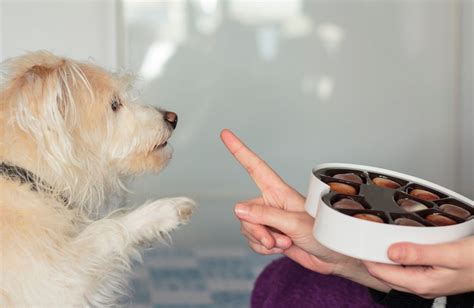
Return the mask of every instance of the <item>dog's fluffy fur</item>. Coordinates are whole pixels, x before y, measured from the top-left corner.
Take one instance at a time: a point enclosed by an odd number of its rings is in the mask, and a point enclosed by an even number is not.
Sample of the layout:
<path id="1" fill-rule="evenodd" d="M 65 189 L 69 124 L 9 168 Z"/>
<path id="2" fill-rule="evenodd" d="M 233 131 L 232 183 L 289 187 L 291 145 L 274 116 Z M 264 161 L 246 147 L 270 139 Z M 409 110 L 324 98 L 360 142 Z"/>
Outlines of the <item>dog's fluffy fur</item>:
<path id="1" fill-rule="evenodd" d="M 173 128 L 164 118 L 164 112 L 152 107 L 138 105 L 128 98 L 129 78 L 112 74 L 95 65 L 58 57 L 46 52 L 37 52 L 6 61 L 1 67 L 3 73 L 0 91 L 0 161 L 26 169 L 40 178 L 36 184 L 43 187 L 35 191 L 31 185 L 0 174 L 0 306 L 16 307 L 31 306 L 51 307 L 115 305 L 126 292 L 126 276 L 134 259 L 140 258 L 138 249 L 141 245 L 160 240 L 179 225 L 188 221 L 194 206 L 193 202 L 186 198 L 163 199 L 148 203 L 134 209 L 120 209 L 100 218 L 100 210 L 114 194 L 125 189 L 123 179 L 148 171 L 157 172 L 164 167 L 171 157 L 171 151 L 165 143 L 171 135 Z"/>

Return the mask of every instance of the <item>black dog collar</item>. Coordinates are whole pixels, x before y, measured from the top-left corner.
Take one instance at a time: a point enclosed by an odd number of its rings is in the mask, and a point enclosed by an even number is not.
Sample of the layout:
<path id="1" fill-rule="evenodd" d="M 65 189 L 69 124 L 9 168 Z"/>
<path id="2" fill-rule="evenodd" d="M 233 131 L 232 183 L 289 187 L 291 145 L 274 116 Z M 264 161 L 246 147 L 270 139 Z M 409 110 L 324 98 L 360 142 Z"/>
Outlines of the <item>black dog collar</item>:
<path id="1" fill-rule="evenodd" d="M 42 191 L 51 193 L 54 191 L 52 186 L 46 184 L 46 183 L 33 173 L 25 169 L 18 166 L 8 164 L 4 162 L 0 162 L 0 175 L 5 177 L 11 180 L 18 181 L 23 184 L 30 184 L 31 190 L 34 191 Z M 57 198 L 66 205 L 70 203 L 67 198 L 61 195 Z M 38 182 L 40 184 L 39 188 Z"/>

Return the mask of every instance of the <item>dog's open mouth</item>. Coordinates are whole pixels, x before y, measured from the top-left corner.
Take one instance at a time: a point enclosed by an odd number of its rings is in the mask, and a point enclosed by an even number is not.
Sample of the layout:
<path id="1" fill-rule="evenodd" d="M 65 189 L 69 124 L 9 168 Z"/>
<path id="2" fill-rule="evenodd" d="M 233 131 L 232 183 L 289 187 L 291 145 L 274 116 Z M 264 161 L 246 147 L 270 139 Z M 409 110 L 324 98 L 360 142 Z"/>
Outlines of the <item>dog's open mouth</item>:
<path id="1" fill-rule="evenodd" d="M 168 142 L 166 141 L 160 144 L 156 144 L 153 149 L 152 151 L 157 151 L 167 146 Z"/>

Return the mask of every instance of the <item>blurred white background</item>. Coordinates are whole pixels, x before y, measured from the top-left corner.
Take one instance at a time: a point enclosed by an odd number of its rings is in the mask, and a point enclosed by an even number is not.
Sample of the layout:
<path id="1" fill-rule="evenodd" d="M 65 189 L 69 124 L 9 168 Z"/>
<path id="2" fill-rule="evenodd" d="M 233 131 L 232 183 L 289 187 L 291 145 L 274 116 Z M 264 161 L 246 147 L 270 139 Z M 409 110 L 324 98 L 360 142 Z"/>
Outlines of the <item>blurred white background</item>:
<path id="1" fill-rule="evenodd" d="M 219 131 L 226 126 L 233 129 L 291 184 L 304 193 L 311 168 L 321 162 L 343 162 L 367 164 L 396 170 L 428 179 L 474 198 L 473 53 L 473 28 L 474 2 L 441 0 L 379 1 L 348 0 L 344 1 L 280 0 L 257 1 L 241 0 L 126 0 L 122 1 L 60 0 L 0 0 L 0 60 L 32 50 L 46 49 L 62 55 L 79 59 L 91 59 L 108 68 L 127 67 L 143 76 L 138 84 L 144 102 L 164 107 L 179 114 L 178 128 L 172 140 L 175 151 L 173 162 L 160 176 L 147 176 L 134 182 L 131 202 L 137 203 L 160 196 L 186 195 L 196 199 L 201 206 L 190 225 L 175 235 L 176 246 L 243 245 L 238 225 L 233 217 L 232 206 L 238 200 L 254 197 L 258 192 L 245 173 L 229 155 L 219 141 Z"/>

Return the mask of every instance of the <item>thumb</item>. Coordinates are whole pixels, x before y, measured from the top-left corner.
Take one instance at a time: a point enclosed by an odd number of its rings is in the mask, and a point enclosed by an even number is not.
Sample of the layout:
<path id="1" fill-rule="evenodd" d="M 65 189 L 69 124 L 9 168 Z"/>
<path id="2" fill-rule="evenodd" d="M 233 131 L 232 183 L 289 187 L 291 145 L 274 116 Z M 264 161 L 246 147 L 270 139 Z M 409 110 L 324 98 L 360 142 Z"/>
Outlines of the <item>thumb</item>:
<path id="1" fill-rule="evenodd" d="M 388 255 L 391 260 L 398 263 L 406 265 L 414 265 L 437 266 L 451 268 L 458 268 L 461 264 L 462 247 L 463 243 L 459 241 L 457 242 L 453 242 L 438 244 L 432 244 L 428 245 L 424 244 L 418 244 L 405 242 L 401 243 L 397 243 L 390 246 L 388 251 Z"/>
<path id="2" fill-rule="evenodd" d="M 235 214 L 241 219 L 252 223 L 264 225 L 272 227 L 291 237 L 295 237 L 311 233 L 313 222 L 313 218 L 304 212 L 291 212 L 276 208 L 263 205 L 245 203 L 247 204 L 237 204 L 235 207 Z"/>

